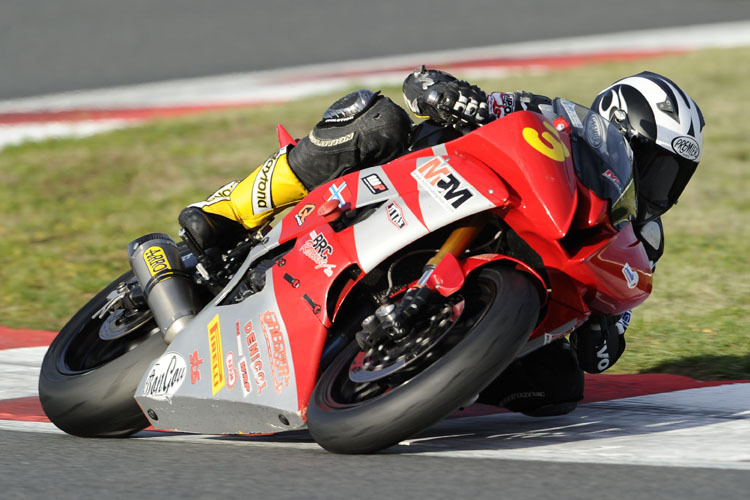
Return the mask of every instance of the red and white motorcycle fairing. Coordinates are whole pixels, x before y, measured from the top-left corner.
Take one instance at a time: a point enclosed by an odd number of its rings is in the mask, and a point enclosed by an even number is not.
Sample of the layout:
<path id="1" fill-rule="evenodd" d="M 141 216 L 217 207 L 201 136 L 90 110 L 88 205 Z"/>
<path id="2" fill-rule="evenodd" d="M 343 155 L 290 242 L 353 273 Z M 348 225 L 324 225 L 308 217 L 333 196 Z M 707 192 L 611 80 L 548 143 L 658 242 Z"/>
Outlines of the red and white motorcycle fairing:
<path id="1" fill-rule="evenodd" d="M 617 230 L 610 221 L 611 203 L 600 198 L 577 178 L 572 160 L 571 120 L 553 124 L 535 113 L 519 112 L 493 122 L 449 143 L 411 153 L 387 164 L 354 172 L 314 189 L 289 212 L 251 252 L 230 283 L 167 348 L 167 352 L 152 364 L 136 391 L 136 400 L 155 428 L 208 433 L 263 433 L 304 428 L 308 403 L 319 374 L 321 356 L 332 324 L 340 320 L 341 306 L 355 285 L 388 257 L 435 230 L 478 213 L 489 212 L 503 220 L 543 262 L 543 266 L 501 254 L 483 254 L 459 259 L 463 276 L 488 263 L 503 260 L 532 276 L 543 298 L 542 315 L 525 348 L 531 350 L 568 333 L 585 321 L 591 313 L 616 314 L 632 308 L 647 298 L 652 287 L 647 255 L 626 221 Z M 244 279 L 248 270 L 271 257 L 263 289 L 238 303 L 226 303 L 230 292 Z M 343 229 L 329 222 L 347 211 L 373 207 L 372 212 Z M 168 390 L 150 391 L 155 380 L 171 380 Z"/>

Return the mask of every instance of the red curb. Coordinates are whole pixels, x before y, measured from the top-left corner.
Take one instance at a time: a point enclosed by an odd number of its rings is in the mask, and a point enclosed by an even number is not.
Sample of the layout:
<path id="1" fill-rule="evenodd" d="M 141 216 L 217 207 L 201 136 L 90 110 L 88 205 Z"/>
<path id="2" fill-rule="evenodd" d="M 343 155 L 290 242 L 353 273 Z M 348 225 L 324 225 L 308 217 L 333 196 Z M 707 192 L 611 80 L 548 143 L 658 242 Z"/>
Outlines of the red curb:
<path id="1" fill-rule="evenodd" d="M 750 380 L 714 381 L 699 381 L 683 376 L 667 374 L 606 374 L 592 375 L 586 374 L 584 399 L 578 404 L 589 403 L 679 391 L 683 390 L 716 386 L 739 383 L 750 383 Z M 452 414 L 452 418 L 461 418 L 488 415 L 507 412 L 505 409 L 481 404 L 476 404 Z"/>
<path id="2" fill-rule="evenodd" d="M 212 111 L 281 103 L 283 99 L 272 101 L 243 101 L 193 105 L 98 109 L 75 109 L 52 112 L 45 111 L 0 113 L 0 125 L 12 125 L 36 123 L 111 120 L 115 119 L 141 121 Z M 670 49 L 666 50 L 610 51 L 570 55 L 525 57 L 488 58 L 459 61 L 425 61 L 426 65 L 451 71 L 504 69 L 511 70 L 534 68 L 561 69 L 581 66 L 592 63 L 616 60 L 621 61 L 651 58 L 688 52 L 687 50 Z M 400 73 L 406 74 L 415 68 L 411 66 L 395 66 L 387 68 L 377 68 L 369 70 L 337 71 L 321 74 L 306 74 L 292 75 L 284 77 L 284 82 L 290 82 L 362 77 L 379 74 Z"/>
<path id="3" fill-rule="evenodd" d="M 645 374 L 641 375 L 586 375 L 586 393 L 581 404 L 668 392 L 738 383 L 750 383 L 750 380 L 728 381 L 698 381 L 683 376 L 664 374 Z M 4 400 L 0 400 L 0 420 L 40 422 L 50 422 L 43 411 L 38 396 L 27 397 Z M 476 404 L 452 414 L 452 418 L 461 418 L 488 415 L 507 412 L 505 409 L 481 404 Z"/>
<path id="4" fill-rule="evenodd" d="M 691 51 L 686 49 L 669 49 L 663 50 L 617 51 L 594 52 L 582 54 L 551 56 L 523 56 L 499 58 L 472 59 L 463 61 L 424 60 L 424 64 L 428 67 L 438 67 L 446 71 L 506 69 L 511 70 L 534 68 L 561 69 L 577 67 L 592 63 L 614 61 L 626 61 L 659 57 L 670 55 L 684 54 Z M 308 75 L 287 78 L 287 81 L 294 81 L 315 80 L 345 77 L 356 77 L 380 74 L 399 73 L 406 74 L 414 70 L 414 66 L 401 65 L 387 68 L 376 68 L 368 70 L 341 71 L 324 74 Z"/>
<path id="5" fill-rule="evenodd" d="M 79 109 L 49 112 L 42 111 L 34 112 L 0 113 L 0 125 L 14 125 L 36 123 L 96 121 L 109 120 L 123 120 L 142 121 L 180 116 L 219 110 L 234 109 L 278 103 L 282 101 L 242 101 L 238 102 L 216 104 L 163 107 L 153 107 L 114 109 Z"/>
<path id="6" fill-rule="evenodd" d="M 0 350 L 27 347 L 45 347 L 49 345 L 57 334 L 57 332 L 35 330 L 17 329 L 12 329 L 4 326 L 0 326 Z"/>
<path id="7" fill-rule="evenodd" d="M 42 409 L 39 398 L 35 396 L 0 400 L 0 420 L 26 421 L 33 422 L 50 422 Z"/>
<path id="8" fill-rule="evenodd" d="M 586 375 L 585 380 L 586 388 L 583 403 L 587 403 L 654 394 L 665 393 L 691 389 L 739 383 L 748 383 L 750 380 L 714 381 L 700 381 L 684 376 L 668 374 L 601 374 L 597 375 Z"/>
<path id="9" fill-rule="evenodd" d="M 585 394 L 581 404 L 654 394 L 674 392 L 689 389 L 708 387 L 739 383 L 750 383 L 750 380 L 712 381 L 700 381 L 684 376 L 668 374 L 606 374 L 592 375 L 586 374 L 585 379 Z M 43 422 L 49 422 L 42 409 L 37 395 L 29 397 L 0 400 L 0 420 L 13 420 Z M 12 329 L 0 325 L 0 349 L 47 346 L 53 340 L 57 333 L 48 331 Z M 452 414 L 452 418 L 487 415 L 505 412 L 506 410 L 488 405 L 476 404 Z"/>

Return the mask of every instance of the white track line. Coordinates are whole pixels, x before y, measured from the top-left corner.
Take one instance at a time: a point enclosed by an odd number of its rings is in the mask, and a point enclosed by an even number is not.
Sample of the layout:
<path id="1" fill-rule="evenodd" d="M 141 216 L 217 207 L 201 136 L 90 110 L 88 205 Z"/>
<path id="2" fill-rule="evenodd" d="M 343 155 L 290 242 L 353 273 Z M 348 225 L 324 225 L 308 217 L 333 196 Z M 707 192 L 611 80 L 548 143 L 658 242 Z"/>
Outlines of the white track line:
<path id="1" fill-rule="evenodd" d="M 695 467 L 750 470 L 750 383 L 738 383 L 580 405 L 570 416 L 536 419 L 509 413 L 445 420 L 416 438 L 404 442 L 393 451 L 453 457 L 530 460 L 563 462 Z M 46 346 L 0 350 L 0 400 L 36 395 L 39 369 Z M 317 448 L 305 432 L 280 434 L 270 437 L 217 436 L 155 432 L 142 432 L 136 436 L 143 440 L 172 441 L 259 447 Z M 52 433 L 62 433 L 50 423 L 0 420 L 0 430 Z"/>
<path id="2" fill-rule="evenodd" d="M 629 398 L 583 405 L 567 416 L 534 419 L 510 413 L 446 421 L 440 423 L 440 434 L 435 430 L 428 431 L 425 436 L 401 444 L 411 445 L 416 453 L 442 456 L 568 462 L 716 468 L 750 470 L 750 383 L 734 384 Z M 441 435 L 453 433 L 462 435 L 446 439 Z"/>
<path id="3" fill-rule="evenodd" d="M 587 463 L 750 470 L 750 384 L 744 383 L 658 394 L 583 405 L 570 415 L 538 419 L 508 413 L 443 421 L 416 438 L 402 442 L 390 451 L 417 455 L 476 459 L 521 460 L 569 463 Z M 318 447 L 304 431 L 261 437 L 200 435 L 143 431 L 133 437 L 146 441 L 190 442 L 196 444 L 305 449 L 314 449 Z M 50 423 L 0 421 L 0 430 L 62 434 Z"/>
<path id="4" fill-rule="evenodd" d="M 0 350 L 0 400 L 34 396 L 38 395 L 38 380 L 41 363 L 47 348 L 43 347 L 31 347 Z"/>

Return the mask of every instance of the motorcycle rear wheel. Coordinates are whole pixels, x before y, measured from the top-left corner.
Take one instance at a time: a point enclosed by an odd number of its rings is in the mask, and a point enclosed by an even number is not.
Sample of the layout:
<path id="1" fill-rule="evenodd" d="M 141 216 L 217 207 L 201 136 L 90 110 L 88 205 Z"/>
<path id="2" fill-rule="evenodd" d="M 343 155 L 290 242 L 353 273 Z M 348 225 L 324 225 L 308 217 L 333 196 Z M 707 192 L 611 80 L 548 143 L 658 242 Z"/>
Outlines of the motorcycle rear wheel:
<path id="1" fill-rule="evenodd" d="M 456 322 L 466 329 L 450 333 L 453 338 L 460 334 L 459 342 L 446 347 L 439 358 L 409 378 L 396 373 L 397 381 L 384 381 L 389 387 L 380 389 L 358 386 L 349 379 L 349 369 L 354 359 L 361 351 L 357 343 L 353 342 L 338 355 L 322 375 L 313 391 L 308 408 L 307 422 L 312 438 L 328 451 L 349 454 L 375 452 L 391 446 L 424 430 L 447 416 L 483 389 L 507 367 L 524 344 L 536 324 L 540 308 L 539 295 L 529 275 L 503 266 L 486 266 L 470 276 L 460 294 L 464 296 L 465 310 Z M 354 394 L 373 393 L 363 398 Z"/>
<path id="2" fill-rule="evenodd" d="M 159 357 L 167 347 L 158 328 L 152 318 L 124 337 L 112 340 L 102 340 L 99 336 L 99 330 L 104 320 L 91 318 L 107 301 L 107 295 L 116 288 L 119 283 L 134 279 L 132 272 L 128 272 L 116 280 L 87 303 L 63 328 L 51 344 L 42 363 L 39 381 L 39 395 L 42 407 L 50 420 L 59 428 L 67 433 L 82 437 L 125 437 L 150 425 L 133 397 L 139 382 L 153 360 Z"/>

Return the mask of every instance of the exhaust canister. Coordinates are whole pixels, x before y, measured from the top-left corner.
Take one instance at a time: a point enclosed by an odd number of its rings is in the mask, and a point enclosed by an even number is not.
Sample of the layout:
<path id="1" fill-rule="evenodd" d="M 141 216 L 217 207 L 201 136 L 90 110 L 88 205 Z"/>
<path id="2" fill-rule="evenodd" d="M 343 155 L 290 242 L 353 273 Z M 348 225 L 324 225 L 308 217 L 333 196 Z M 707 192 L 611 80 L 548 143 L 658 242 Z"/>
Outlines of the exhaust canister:
<path id="1" fill-rule="evenodd" d="M 185 269 L 176 244 L 168 234 L 153 233 L 141 237 L 131 242 L 128 247 L 130 264 L 145 295 L 156 322 L 163 334 L 166 342 L 170 343 L 180 331 L 184 329 L 201 308 L 192 279 Z"/>

